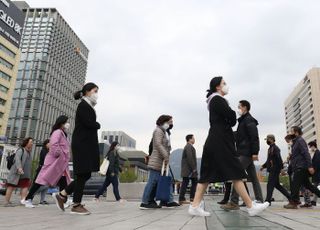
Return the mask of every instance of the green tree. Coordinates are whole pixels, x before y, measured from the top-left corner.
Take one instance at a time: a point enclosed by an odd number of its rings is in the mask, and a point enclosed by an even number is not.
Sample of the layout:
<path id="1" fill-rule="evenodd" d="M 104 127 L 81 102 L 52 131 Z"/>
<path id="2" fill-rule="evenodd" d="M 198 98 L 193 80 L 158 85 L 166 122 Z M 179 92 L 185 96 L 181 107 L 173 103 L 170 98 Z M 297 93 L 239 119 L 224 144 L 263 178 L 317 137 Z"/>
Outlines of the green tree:
<path id="1" fill-rule="evenodd" d="M 132 183 L 136 181 L 137 179 L 137 177 L 133 168 L 131 168 L 130 162 L 127 160 L 124 164 L 124 166 L 122 170 L 122 174 L 121 172 L 119 179 L 121 183 Z"/>

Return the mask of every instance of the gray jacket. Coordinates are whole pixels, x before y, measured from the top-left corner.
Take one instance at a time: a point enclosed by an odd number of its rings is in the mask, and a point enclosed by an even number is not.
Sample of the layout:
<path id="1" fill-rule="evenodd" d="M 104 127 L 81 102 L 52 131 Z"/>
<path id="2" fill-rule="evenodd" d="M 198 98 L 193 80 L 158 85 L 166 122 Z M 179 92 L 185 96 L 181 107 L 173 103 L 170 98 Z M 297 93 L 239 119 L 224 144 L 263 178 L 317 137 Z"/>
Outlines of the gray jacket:
<path id="1" fill-rule="evenodd" d="M 30 151 L 29 153 L 24 147 L 23 151 L 21 148 L 16 151 L 15 159 L 15 163 L 12 166 L 8 175 L 7 179 L 7 183 L 14 185 L 17 185 L 20 179 L 31 179 L 32 159 Z M 22 168 L 24 172 L 23 176 L 18 174 L 18 169 L 21 168 Z"/>
<path id="2" fill-rule="evenodd" d="M 163 162 L 165 160 L 169 162 L 169 157 L 171 149 L 170 142 L 164 129 L 160 127 L 157 127 L 153 133 L 153 150 L 151 155 L 149 159 L 148 168 L 158 171 L 161 171 Z"/>
<path id="3" fill-rule="evenodd" d="M 190 177 L 196 178 L 197 176 L 198 175 L 194 174 L 191 176 L 192 172 L 197 171 L 197 166 L 196 151 L 194 147 L 190 144 L 188 143 L 185 147 L 182 155 L 181 166 L 181 177 Z"/>

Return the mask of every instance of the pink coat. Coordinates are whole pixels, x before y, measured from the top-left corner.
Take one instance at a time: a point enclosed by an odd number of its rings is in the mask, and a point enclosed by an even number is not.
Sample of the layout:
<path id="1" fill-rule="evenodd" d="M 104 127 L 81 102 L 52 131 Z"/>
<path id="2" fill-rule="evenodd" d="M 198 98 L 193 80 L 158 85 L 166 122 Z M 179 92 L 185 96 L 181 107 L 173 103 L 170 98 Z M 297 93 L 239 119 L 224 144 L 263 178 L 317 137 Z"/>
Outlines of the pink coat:
<path id="1" fill-rule="evenodd" d="M 70 158 L 70 144 L 66 136 L 62 130 L 58 129 L 53 132 L 50 138 L 50 146 L 49 151 L 45 159 L 44 164 L 35 182 L 42 185 L 52 186 L 56 186 L 58 182 L 62 176 L 66 176 L 67 181 L 68 185 L 71 181 L 71 179 L 68 165 Z"/>

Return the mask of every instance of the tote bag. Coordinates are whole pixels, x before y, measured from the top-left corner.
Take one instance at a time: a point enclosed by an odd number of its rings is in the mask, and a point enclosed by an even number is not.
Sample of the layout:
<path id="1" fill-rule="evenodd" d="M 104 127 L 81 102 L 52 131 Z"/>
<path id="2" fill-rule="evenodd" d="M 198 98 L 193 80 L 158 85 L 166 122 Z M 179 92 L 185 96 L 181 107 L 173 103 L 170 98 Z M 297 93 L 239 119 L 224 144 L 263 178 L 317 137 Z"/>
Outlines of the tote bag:
<path id="1" fill-rule="evenodd" d="M 169 175 L 168 177 L 169 171 L 169 164 L 167 164 L 166 170 L 166 174 L 164 174 L 165 168 L 165 162 L 163 161 L 162 169 L 161 174 L 158 181 L 156 195 L 156 200 L 159 200 L 164 202 L 168 202 L 170 198 L 170 188 L 172 181 L 172 179 Z"/>
<path id="2" fill-rule="evenodd" d="M 110 161 L 106 158 L 105 157 L 100 167 L 99 173 L 102 175 L 106 175 L 107 172 L 109 167 L 110 162 L 108 162 Z"/>

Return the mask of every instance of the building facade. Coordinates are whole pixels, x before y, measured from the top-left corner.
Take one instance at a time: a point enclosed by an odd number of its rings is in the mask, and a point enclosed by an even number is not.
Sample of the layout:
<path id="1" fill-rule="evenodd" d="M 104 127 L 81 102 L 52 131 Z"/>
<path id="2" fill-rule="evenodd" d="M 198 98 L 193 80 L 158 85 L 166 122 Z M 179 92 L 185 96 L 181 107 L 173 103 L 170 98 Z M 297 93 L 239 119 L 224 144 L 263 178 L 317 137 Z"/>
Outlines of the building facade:
<path id="1" fill-rule="evenodd" d="M 22 12 L 10 1 L 6 0 L 7 1 L 0 1 L 0 136 L 4 136 L 6 134 L 6 130 L 9 117 L 13 93 L 14 91 L 20 58 L 20 52 L 19 47 L 22 34 L 22 29 L 24 21 L 24 16 Z"/>
<path id="2" fill-rule="evenodd" d="M 103 131 L 101 137 L 102 141 L 105 141 L 109 143 L 110 144 L 115 141 L 119 142 L 120 146 L 134 149 L 136 148 L 136 140 L 129 136 L 129 135 L 122 131 Z"/>
<path id="3" fill-rule="evenodd" d="M 25 17 L 25 21 L 21 43 L 21 57 L 18 69 L 17 79 L 6 133 L 9 144 L 17 145 L 26 137 L 33 137 L 37 145 L 41 144 L 43 140 L 49 137 L 51 129 L 57 117 L 61 115 L 65 115 L 69 117 L 69 121 L 71 125 L 71 130 L 73 129 L 77 104 L 73 97 L 73 93 L 82 88 L 85 81 L 87 69 L 87 62 L 89 50 L 87 48 L 55 8 L 28 8 L 25 2 L 16 2 L 17 6 L 24 12 Z"/>
<path id="4" fill-rule="evenodd" d="M 285 103 L 286 125 L 287 133 L 292 126 L 298 126 L 302 128 L 303 134 L 304 139 L 308 142 L 312 141 L 317 140 L 320 133 L 320 68 L 312 68 L 306 75 L 299 83 L 287 99 Z"/>

